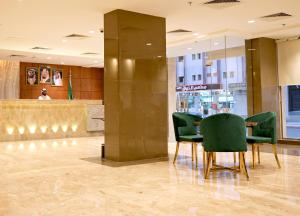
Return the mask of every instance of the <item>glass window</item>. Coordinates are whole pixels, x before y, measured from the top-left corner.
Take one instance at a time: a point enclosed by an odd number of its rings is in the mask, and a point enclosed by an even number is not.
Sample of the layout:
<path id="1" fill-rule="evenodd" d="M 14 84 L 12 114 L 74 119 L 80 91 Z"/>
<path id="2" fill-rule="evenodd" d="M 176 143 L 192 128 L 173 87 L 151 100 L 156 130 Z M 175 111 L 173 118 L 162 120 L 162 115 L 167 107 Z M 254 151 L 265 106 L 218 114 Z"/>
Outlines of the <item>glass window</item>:
<path id="1" fill-rule="evenodd" d="M 179 77 L 179 79 L 178 79 L 180 83 L 183 83 L 184 81 L 184 77 Z"/>
<path id="2" fill-rule="evenodd" d="M 198 80 L 202 80 L 202 77 L 200 73 L 198 76 Z"/>
<path id="3" fill-rule="evenodd" d="M 179 56 L 178 59 L 179 62 L 183 62 L 184 60 L 184 56 Z"/>
<path id="4" fill-rule="evenodd" d="M 196 55 L 194 54 L 192 54 L 192 60 L 195 60 L 196 59 Z"/>
<path id="5" fill-rule="evenodd" d="M 230 78 L 234 78 L 234 72 L 232 70 L 230 73 Z"/>
<path id="6" fill-rule="evenodd" d="M 223 72 L 223 79 L 227 79 L 227 72 Z"/>
<path id="7" fill-rule="evenodd" d="M 197 55 L 198 59 L 201 59 L 201 53 L 198 53 Z"/>
<path id="8" fill-rule="evenodd" d="M 192 75 L 192 80 L 195 81 L 196 81 L 196 75 Z"/>
<path id="9" fill-rule="evenodd" d="M 300 85 L 291 85 L 289 86 L 285 86 L 283 89 L 283 100 L 282 98 L 283 104 L 283 137 L 285 138 L 296 139 L 300 139 Z"/>

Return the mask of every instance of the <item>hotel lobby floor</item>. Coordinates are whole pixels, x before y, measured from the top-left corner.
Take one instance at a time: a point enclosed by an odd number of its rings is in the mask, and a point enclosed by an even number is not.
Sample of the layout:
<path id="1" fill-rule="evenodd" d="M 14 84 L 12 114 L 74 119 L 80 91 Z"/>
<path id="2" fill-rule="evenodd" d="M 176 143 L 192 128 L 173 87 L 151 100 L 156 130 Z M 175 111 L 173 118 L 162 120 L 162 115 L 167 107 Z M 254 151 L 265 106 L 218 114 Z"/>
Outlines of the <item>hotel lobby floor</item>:
<path id="1" fill-rule="evenodd" d="M 150 160 L 140 164 L 130 163 L 126 166 L 113 166 L 109 163 L 103 165 L 100 161 L 102 137 L 86 138 L 5 143 L 0 143 L 0 216 L 67 215 L 94 215 L 117 216 L 121 215 L 136 216 L 142 216 L 149 215 L 153 216 L 218 215 L 299 215 L 300 209 L 300 148 L 281 146 L 279 158 L 282 164 L 283 169 L 278 169 L 274 158 L 266 146 L 261 156 L 263 163 L 253 170 L 249 166 L 251 152 L 247 152 L 247 161 L 250 181 L 247 181 L 244 175 L 236 174 L 229 172 L 220 172 L 211 175 L 209 180 L 203 180 L 202 163 L 202 151 L 199 147 L 199 168 L 192 167 L 190 153 L 190 145 L 182 146 L 176 166 L 173 166 L 172 161 L 158 160 L 154 161 Z M 232 155 L 220 154 L 217 159 L 227 165 L 232 165 Z M 173 159 L 174 145 L 170 143 L 170 159 Z"/>

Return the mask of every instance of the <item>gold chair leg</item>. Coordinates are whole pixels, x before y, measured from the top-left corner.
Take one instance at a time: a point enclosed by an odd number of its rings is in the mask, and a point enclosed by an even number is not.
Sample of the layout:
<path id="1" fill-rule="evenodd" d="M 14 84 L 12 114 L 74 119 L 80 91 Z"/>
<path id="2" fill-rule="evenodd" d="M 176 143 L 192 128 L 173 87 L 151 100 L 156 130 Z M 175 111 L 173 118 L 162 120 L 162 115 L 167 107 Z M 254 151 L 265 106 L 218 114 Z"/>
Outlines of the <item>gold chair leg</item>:
<path id="1" fill-rule="evenodd" d="M 260 147 L 261 146 L 257 145 L 258 159 L 258 164 L 260 164 Z"/>
<path id="2" fill-rule="evenodd" d="M 203 172 L 205 177 L 205 172 L 206 166 L 205 168 L 206 164 L 206 153 L 204 149 L 203 147 Z"/>
<path id="3" fill-rule="evenodd" d="M 273 150 L 275 157 L 276 160 L 279 168 L 281 168 L 281 167 L 277 154 L 277 148 L 276 144 L 271 145 L 273 146 Z"/>
<path id="4" fill-rule="evenodd" d="M 255 144 L 252 144 L 252 167 L 255 168 L 255 146 L 256 148 Z"/>
<path id="5" fill-rule="evenodd" d="M 191 147 L 192 161 L 193 163 L 194 159 L 194 143 L 192 143 Z"/>
<path id="6" fill-rule="evenodd" d="M 249 181 L 249 177 L 246 165 L 245 158 L 245 154 L 246 153 L 242 152 L 242 159 L 243 169 L 248 181 Z"/>
<path id="7" fill-rule="evenodd" d="M 208 155 L 208 160 L 206 166 L 207 166 L 206 169 L 205 175 L 205 179 L 207 179 L 210 173 L 210 166 L 212 161 L 213 155 L 213 153 L 209 152 Z"/>
<path id="8" fill-rule="evenodd" d="M 242 156 L 242 152 L 239 152 L 239 166 L 240 172 L 244 172 L 243 168 L 242 164 L 243 166 L 243 164 L 242 160 L 243 162 Z"/>
<path id="9" fill-rule="evenodd" d="M 212 153 L 212 164 L 215 165 L 216 165 L 216 152 Z"/>
<path id="10" fill-rule="evenodd" d="M 173 164 L 175 164 L 178 154 L 179 148 L 179 142 L 177 142 L 176 147 L 175 156 L 174 157 Z"/>
<path id="11" fill-rule="evenodd" d="M 198 167 L 198 161 L 197 148 L 197 143 L 194 143 L 194 152 L 195 156 L 196 168 Z"/>
<path id="12" fill-rule="evenodd" d="M 236 155 L 234 151 L 233 153 L 234 161 L 234 165 L 236 162 Z"/>

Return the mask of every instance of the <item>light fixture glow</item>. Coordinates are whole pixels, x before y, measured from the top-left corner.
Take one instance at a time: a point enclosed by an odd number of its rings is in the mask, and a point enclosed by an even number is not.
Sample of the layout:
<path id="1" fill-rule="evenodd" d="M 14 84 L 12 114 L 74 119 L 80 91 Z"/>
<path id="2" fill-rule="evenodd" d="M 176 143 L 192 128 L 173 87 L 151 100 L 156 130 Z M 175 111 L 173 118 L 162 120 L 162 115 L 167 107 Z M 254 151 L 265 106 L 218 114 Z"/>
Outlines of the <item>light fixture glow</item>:
<path id="1" fill-rule="evenodd" d="M 73 146 L 77 145 L 77 141 L 75 140 L 73 140 L 72 143 Z"/>
<path id="2" fill-rule="evenodd" d="M 90 34 L 94 34 L 96 32 L 94 30 L 90 30 L 89 33 Z"/>
<path id="3" fill-rule="evenodd" d="M 248 23 L 251 24 L 255 23 L 257 21 L 253 20 L 249 20 Z"/>
<path id="4" fill-rule="evenodd" d="M 194 36 L 198 36 L 200 34 L 198 33 L 193 33 Z"/>
<path id="5" fill-rule="evenodd" d="M 148 42 L 150 43 L 146 43 L 146 46 L 152 46 L 152 43 Z"/>
<path id="6" fill-rule="evenodd" d="M 73 124 L 72 127 L 71 127 L 73 132 L 76 132 L 78 128 L 78 125 L 77 124 Z"/>
<path id="7" fill-rule="evenodd" d="M 61 127 L 63 132 L 65 132 L 66 133 L 68 129 L 68 125 L 62 125 L 62 127 Z"/>
<path id="8" fill-rule="evenodd" d="M 40 129 L 43 134 L 46 133 L 47 129 L 47 126 L 41 126 Z"/>
<path id="9" fill-rule="evenodd" d="M 12 151 L 13 150 L 13 146 L 14 145 L 10 144 L 6 146 L 6 148 L 8 151 Z"/>
<path id="10" fill-rule="evenodd" d="M 62 43 L 66 43 L 67 41 L 67 39 L 62 39 Z"/>
<path id="11" fill-rule="evenodd" d="M 25 128 L 23 127 L 19 127 L 18 130 L 20 135 L 23 135 L 25 131 Z"/>
<path id="12" fill-rule="evenodd" d="M 44 142 L 42 142 L 41 146 L 43 147 L 41 148 L 46 148 L 47 146 L 48 145 Z"/>
<path id="13" fill-rule="evenodd" d="M 206 35 L 200 35 L 196 37 L 200 39 L 206 37 Z"/>
<path id="14" fill-rule="evenodd" d="M 67 142 L 64 140 L 62 144 L 64 148 L 65 147 L 67 146 Z"/>
<path id="15" fill-rule="evenodd" d="M 99 61 L 95 60 L 94 59 L 93 63 L 99 63 Z"/>
<path id="16" fill-rule="evenodd" d="M 52 147 L 55 148 L 59 145 L 58 144 L 55 140 L 52 144 Z"/>
<path id="17" fill-rule="evenodd" d="M 52 59 L 52 57 L 48 56 L 50 57 L 45 58 L 48 60 Z"/>
<path id="18" fill-rule="evenodd" d="M 214 42 L 214 46 L 218 46 L 219 44 L 219 42 Z"/>
<path id="19" fill-rule="evenodd" d="M 60 63 L 63 65 L 66 63 L 62 62 Z"/>
<path id="20" fill-rule="evenodd" d="M 193 49 L 189 47 L 189 48 L 186 49 L 191 50 Z"/>
<path id="21" fill-rule="evenodd" d="M 14 128 L 12 127 L 7 127 L 7 133 L 10 135 L 12 135 L 14 131 Z"/>
<path id="22" fill-rule="evenodd" d="M 59 126 L 57 125 L 53 125 L 52 127 L 52 131 L 55 133 L 57 133 L 57 132 L 59 128 Z"/>
<path id="23" fill-rule="evenodd" d="M 31 125 L 29 128 L 30 135 L 31 134 L 35 134 L 37 126 L 36 128 L 36 125 Z"/>

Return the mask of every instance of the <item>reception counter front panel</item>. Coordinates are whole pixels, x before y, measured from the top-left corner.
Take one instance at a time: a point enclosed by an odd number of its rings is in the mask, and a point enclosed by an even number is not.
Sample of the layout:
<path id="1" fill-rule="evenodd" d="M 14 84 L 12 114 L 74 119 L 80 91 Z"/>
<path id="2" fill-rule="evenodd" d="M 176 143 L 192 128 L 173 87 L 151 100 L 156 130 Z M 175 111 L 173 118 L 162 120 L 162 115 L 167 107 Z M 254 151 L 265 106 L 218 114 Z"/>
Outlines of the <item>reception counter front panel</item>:
<path id="1" fill-rule="evenodd" d="M 80 100 L 76 101 L 58 100 L 47 101 L 29 100 L 0 100 L 0 141 L 30 140 L 39 139 L 68 138 L 66 137 L 80 137 L 95 136 L 103 134 L 101 130 L 92 132 L 87 131 L 87 124 L 88 120 L 87 111 L 89 105 L 93 105 L 103 107 L 100 110 L 104 111 L 102 101 L 98 100 Z M 103 113 L 99 113 L 99 116 L 103 116 Z M 104 120 L 100 118 L 99 122 Z"/>

